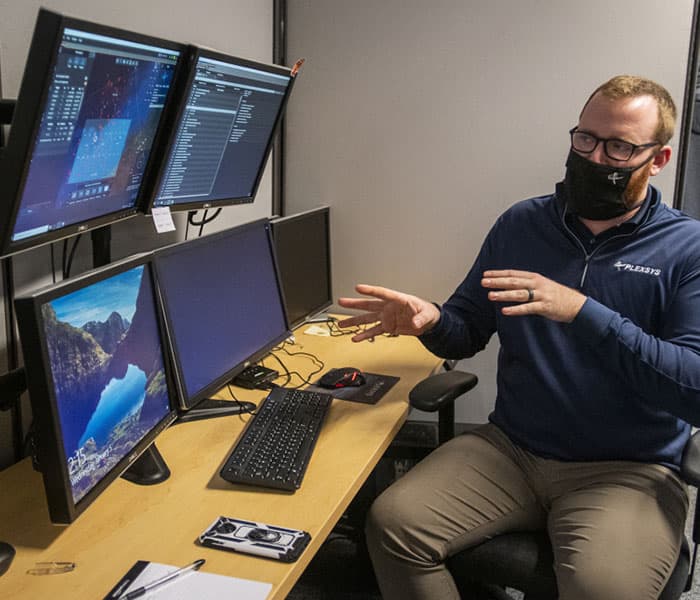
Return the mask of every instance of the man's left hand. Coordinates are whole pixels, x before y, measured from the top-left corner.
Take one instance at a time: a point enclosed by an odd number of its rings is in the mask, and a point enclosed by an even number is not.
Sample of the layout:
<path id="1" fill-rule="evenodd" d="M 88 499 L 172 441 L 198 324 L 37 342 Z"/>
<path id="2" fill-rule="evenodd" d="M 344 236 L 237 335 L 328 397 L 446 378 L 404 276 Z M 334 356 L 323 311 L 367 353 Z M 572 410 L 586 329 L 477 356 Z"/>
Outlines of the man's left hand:
<path id="1" fill-rule="evenodd" d="M 481 283 L 483 287 L 489 289 L 488 298 L 494 302 L 503 302 L 514 303 L 501 309 L 503 314 L 509 316 L 539 315 L 555 321 L 570 323 L 576 317 L 586 300 L 586 296 L 576 290 L 560 284 L 537 273 L 517 270 L 495 270 L 484 272 Z"/>

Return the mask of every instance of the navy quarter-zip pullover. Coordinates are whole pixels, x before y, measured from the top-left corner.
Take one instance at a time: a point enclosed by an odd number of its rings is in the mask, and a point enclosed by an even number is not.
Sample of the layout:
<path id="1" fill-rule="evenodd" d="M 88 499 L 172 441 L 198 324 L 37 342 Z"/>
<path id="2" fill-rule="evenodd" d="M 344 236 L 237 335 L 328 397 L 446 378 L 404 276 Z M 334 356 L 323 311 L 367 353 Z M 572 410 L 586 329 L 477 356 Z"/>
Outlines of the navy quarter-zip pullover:
<path id="1" fill-rule="evenodd" d="M 646 203 L 632 220 L 596 237 L 579 227 L 556 194 L 522 201 L 505 212 L 492 227 L 469 274 L 441 309 L 441 318 L 434 328 L 419 338 L 428 349 L 443 358 L 468 358 L 483 348 L 495 332 L 500 340 L 496 404 L 490 419 L 515 442 L 538 455 L 563 460 L 630 460 L 678 466 L 692 425 L 700 425 L 700 222 L 662 203 L 660 191 L 650 185 Z M 502 304 L 491 302 L 480 283 L 484 270 L 516 269 L 536 272 L 559 283 L 581 291 L 588 298 L 573 323 L 559 323 L 540 316 L 504 316 L 500 311 Z"/>

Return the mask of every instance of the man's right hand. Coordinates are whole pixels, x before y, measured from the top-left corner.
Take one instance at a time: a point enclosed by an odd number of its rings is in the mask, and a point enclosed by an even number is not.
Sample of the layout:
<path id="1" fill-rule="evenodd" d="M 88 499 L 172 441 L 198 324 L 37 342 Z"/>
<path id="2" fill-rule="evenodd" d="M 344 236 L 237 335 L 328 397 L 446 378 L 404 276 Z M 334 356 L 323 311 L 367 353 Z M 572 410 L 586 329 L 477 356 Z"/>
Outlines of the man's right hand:
<path id="1" fill-rule="evenodd" d="M 438 321 L 441 313 L 435 305 L 417 297 L 383 287 L 360 284 L 355 287 L 358 293 L 371 298 L 341 298 L 337 301 L 342 307 L 363 310 L 364 314 L 342 320 L 338 323 L 338 327 L 347 327 L 372 324 L 376 324 L 351 338 L 355 343 L 383 334 L 398 335 L 421 335 L 433 327 Z"/>

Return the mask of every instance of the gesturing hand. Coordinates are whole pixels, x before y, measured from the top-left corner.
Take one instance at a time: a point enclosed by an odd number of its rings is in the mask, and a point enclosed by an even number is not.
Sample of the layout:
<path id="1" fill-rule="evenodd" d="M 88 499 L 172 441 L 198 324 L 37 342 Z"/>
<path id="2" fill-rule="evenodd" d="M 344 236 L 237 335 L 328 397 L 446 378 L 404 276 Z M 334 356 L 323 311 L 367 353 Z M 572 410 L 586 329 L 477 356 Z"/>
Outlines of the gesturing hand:
<path id="1" fill-rule="evenodd" d="M 575 318 L 585 302 L 586 296 L 575 290 L 560 284 L 537 273 L 514 270 L 496 270 L 483 272 L 482 286 L 490 290 L 488 294 L 489 300 L 496 302 L 507 302 L 516 304 L 502 308 L 502 313 L 509 316 L 540 315 L 555 321 L 570 322 Z"/>
<path id="2" fill-rule="evenodd" d="M 433 304 L 414 296 L 382 287 L 361 284 L 356 286 L 356 291 L 361 294 L 372 298 L 340 298 L 337 303 L 346 308 L 365 310 L 364 314 L 342 320 L 337 324 L 341 327 L 349 327 L 377 323 L 374 326 L 354 336 L 352 340 L 357 342 L 386 333 L 396 335 L 420 335 L 433 326 L 440 319 L 440 312 Z"/>

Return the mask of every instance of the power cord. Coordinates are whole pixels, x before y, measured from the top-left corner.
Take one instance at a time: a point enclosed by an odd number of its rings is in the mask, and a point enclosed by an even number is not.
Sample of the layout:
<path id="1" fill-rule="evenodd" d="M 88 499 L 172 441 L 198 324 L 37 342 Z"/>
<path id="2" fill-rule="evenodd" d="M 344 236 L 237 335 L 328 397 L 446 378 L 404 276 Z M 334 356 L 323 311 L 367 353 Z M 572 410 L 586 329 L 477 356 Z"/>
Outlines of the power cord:
<path id="1" fill-rule="evenodd" d="M 198 221 L 195 219 L 196 211 L 189 211 L 188 216 L 188 225 L 196 226 L 200 227 L 198 235 L 200 237 L 203 233 L 204 226 L 209 223 L 216 219 L 222 211 L 222 207 L 218 207 L 212 216 L 207 216 L 209 211 L 205 209 L 202 218 Z"/>
<path id="2" fill-rule="evenodd" d="M 252 409 L 246 408 L 245 403 L 236 396 L 233 390 L 230 382 L 226 385 L 232 400 L 239 406 L 240 410 L 237 416 L 241 417 L 244 415 L 256 415 L 258 411 L 256 406 L 256 409 Z"/>
<path id="3" fill-rule="evenodd" d="M 80 234 L 75 237 L 71 250 L 68 252 L 68 238 L 64 239 L 63 246 L 62 273 L 63 279 L 69 278 L 72 265 L 77 248 L 83 234 Z"/>
<path id="4" fill-rule="evenodd" d="M 305 352 L 291 352 L 285 348 L 286 342 L 275 348 L 270 354 L 281 366 L 284 371 L 287 378 L 283 386 L 289 385 L 293 376 L 298 377 L 303 383 L 293 387 L 299 388 L 305 385 L 311 385 L 313 377 L 325 369 L 325 363 L 315 355 Z M 290 371 L 281 359 L 277 356 L 276 352 L 283 352 L 290 356 L 303 356 L 311 359 L 317 368 L 305 376 L 297 371 Z"/>
<path id="5" fill-rule="evenodd" d="M 369 325 L 362 325 L 346 328 L 341 328 L 338 326 L 336 321 L 328 321 L 326 324 L 328 328 L 330 337 L 340 337 L 350 335 L 355 335 L 364 332 L 371 326 Z M 385 333 L 379 334 L 383 337 L 398 337 L 394 334 Z M 369 342 L 373 342 L 374 338 L 367 340 Z M 378 335 L 373 337 L 379 337 Z"/>

